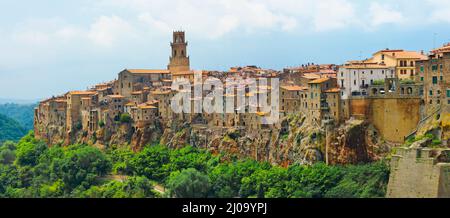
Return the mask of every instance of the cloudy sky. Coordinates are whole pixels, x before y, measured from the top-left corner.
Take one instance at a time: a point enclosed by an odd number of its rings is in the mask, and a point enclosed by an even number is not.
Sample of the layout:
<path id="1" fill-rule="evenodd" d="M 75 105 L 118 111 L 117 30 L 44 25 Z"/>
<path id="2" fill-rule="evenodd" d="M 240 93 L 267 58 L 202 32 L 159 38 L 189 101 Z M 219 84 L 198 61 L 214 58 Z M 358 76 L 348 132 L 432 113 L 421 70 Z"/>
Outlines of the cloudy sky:
<path id="1" fill-rule="evenodd" d="M 125 68 L 166 68 L 170 52 L 171 30 L 187 30 L 192 69 L 224 70 L 237 65 L 256 65 L 267 68 L 280 69 L 309 62 L 341 64 L 347 60 L 363 58 L 382 48 L 397 48 L 428 51 L 433 47 L 450 41 L 450 0 L 386 0 L 372 1 L 350 0 L 137 0 L 42 0 L 38 1 L 26 0 L 2 1 L 0 3 L 0 98 L 29 99 L 40 99 L 63 93 L 68 90 L 84 89 L 93 84 L 114 79 L 119 71 Z"/>

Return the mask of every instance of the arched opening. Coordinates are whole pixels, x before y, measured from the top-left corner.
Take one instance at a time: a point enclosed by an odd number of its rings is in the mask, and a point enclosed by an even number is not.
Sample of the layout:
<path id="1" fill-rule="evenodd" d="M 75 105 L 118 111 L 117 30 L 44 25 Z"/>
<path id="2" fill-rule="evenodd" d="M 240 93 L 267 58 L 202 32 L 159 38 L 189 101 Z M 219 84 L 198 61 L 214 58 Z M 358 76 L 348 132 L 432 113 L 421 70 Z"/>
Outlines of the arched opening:
<path id="1" fill-rule="evenodd" d="M 405 94 L 405 90 L 403 86 L 401 89 L 401 93 L 402 95 Z"/>
<path id="2" fill-rule="evenodd" d="M 411 95 L 412 93 L 413 95 L 413 91 L 412 87 L 408 87 L 407 90 L 407 94 Z"/>

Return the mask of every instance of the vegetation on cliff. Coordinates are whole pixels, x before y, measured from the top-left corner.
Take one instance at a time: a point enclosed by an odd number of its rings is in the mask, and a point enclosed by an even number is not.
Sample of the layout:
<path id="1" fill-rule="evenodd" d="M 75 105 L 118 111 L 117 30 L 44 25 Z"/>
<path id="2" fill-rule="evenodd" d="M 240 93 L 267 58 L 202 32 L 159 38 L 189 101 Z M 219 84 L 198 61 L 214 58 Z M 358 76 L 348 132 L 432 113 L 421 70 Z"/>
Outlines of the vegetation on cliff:
<path id="1" fill-rule="evenodd" d="M 87 145 L 75 145 L 64 147 L 55 146 L 48 148 L 45 143 L 34 139 L 31 132 L 17 143 L 5 142 L 0 148 L 0 197 L 104 197 L 113 198 L 136 197 L 238 197 L 246 198 L 253 197 L 281 198 L 322 197 L 384 197 L 389 171 L 385 163 L 381 162 L 366 165 L 350 166 L 328 166 L 321 164 L 310 166 L 295 165 L 285 168 L 251 160 L 239 160 L 221 155 L 213 155 L 206 151 L 189 146 L 179 149 L 170 149 L 161 145 L 147 146 L 140 152 L 135 153 L 126 148 L 108 148 L 105 152 Z M 157 185 L 167 187 L 166 193 L 157 193 L 153 187 Z"/>

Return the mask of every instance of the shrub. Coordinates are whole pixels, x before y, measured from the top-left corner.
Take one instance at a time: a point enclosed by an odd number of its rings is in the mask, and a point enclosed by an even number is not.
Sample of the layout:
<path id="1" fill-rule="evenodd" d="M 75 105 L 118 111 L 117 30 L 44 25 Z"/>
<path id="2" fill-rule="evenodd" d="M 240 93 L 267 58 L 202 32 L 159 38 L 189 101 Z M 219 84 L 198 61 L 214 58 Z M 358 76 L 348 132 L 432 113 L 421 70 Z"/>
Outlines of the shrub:
<path id="1" fill-rule="evenodd" d="M 131 116 L 129 114 L 125 113 L 123 114 L 121 114 L 120 117 L 120 122 L 123 123 L 130 123 L 131 121 Z"/>

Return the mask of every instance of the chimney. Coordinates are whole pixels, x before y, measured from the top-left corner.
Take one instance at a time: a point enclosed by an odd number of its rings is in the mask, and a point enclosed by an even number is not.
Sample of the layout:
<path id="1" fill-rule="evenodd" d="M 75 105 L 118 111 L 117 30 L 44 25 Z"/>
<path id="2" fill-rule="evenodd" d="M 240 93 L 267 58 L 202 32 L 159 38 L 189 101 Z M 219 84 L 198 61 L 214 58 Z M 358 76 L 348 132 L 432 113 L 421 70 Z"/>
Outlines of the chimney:
<path id="1" fill-rule="evenodd" d="M 421 50 L 421 54 L 424 55 L 424 50 Z"/>

